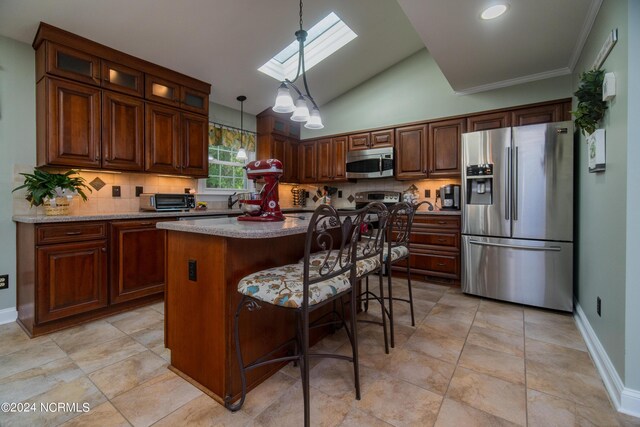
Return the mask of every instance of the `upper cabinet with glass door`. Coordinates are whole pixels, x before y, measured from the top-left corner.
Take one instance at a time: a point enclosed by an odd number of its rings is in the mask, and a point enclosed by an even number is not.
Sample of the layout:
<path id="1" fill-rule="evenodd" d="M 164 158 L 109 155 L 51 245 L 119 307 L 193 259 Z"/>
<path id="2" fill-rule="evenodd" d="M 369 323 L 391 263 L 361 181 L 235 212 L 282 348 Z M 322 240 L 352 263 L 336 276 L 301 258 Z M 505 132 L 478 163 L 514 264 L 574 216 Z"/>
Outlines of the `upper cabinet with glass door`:
<path id="1" fill-rule="evenodd" d="M 144 92 L 144 76 L 143 72 L 134 69 L 126 66 L 105 60 L 102 60 L 102 87 L 112 90 L 135 96 L 143 97 Z"/>
<path id="2" fill-rule="evenodd" d="M 72 48 L 47 41 L 45 49 L 40 51 L 40 58 L 37 58 L 37 78 L 38 80 L 46 73 L 93 85 L 100 85 L 100 58 Z"/>

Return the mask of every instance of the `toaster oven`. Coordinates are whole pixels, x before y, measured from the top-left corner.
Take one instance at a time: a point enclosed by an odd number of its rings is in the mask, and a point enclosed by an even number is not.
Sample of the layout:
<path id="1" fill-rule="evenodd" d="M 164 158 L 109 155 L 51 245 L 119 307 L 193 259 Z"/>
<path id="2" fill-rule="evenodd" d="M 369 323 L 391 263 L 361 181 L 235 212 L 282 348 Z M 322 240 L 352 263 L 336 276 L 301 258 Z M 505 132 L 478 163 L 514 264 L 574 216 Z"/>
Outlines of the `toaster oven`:
<path id="1" fill-rule="evenodd" d="M 187 211 L 195 208 L 195 196 L 191 194 L 186 194 L 147 193 L 140 194 L 140 210 L 147 211 Z"/>

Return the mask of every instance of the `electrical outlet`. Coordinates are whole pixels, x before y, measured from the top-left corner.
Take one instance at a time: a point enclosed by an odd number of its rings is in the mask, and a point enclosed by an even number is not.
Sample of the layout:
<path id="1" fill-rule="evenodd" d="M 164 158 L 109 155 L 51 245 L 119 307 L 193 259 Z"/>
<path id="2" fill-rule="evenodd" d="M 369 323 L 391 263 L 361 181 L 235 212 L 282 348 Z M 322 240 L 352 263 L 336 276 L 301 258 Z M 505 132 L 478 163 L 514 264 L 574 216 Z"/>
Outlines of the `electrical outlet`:
<path id="1" fill-rule="evenodd" d="M 440 198 L 440 190 L 438 189 L 435 190 L 436 194 L 436 199 Z"/>
<path id="2" fill-rule="evenodd" d="M 184 193 L 186 194 L 190 194 L 191 188 L 184 188 Z"/>
<path id="3" fill-rule="evenodd" d="M 338 190 L 338 198 L 342 198 L 343 196 L 342 190 Z"/>
<path id="4" fill-rule="evenodd" d="M 119 186 L 112 186 L 112 197 L 121 197 L 121 187 Z"/>
<path id="5" fill-rule="evenodd" d="M 135 195 L 136 197 L 140 197 L 140 196 L 143 192 L 143 187 L 141 186 L 136 186 L 135 189 Z"/>
<path id="6" fill-rule="evenodd" d="M 5 275 L 0 275 L 0 289 L 8 289 L 9 287 L 9 275 L 7 274 Z"/>
<path id="7" fill-rule="evenodd" d="M 195 260 L 189 260 L 188 263 L 188 279 L 191 281 L 197 281 L 197 261 Z"/>
<path id="8" fill-rule="evenodd" d="M 597 297 L 597 313 L 601 318 L 601 298 L 599 297 Z"/>
<path id="9" fill-rule="evenodd" d="M 424 194 L 425 194 L 424 197 L 426 198 L 430 198 L 431 196 L 431 194 L 430 189 L 425 189 Z"/>

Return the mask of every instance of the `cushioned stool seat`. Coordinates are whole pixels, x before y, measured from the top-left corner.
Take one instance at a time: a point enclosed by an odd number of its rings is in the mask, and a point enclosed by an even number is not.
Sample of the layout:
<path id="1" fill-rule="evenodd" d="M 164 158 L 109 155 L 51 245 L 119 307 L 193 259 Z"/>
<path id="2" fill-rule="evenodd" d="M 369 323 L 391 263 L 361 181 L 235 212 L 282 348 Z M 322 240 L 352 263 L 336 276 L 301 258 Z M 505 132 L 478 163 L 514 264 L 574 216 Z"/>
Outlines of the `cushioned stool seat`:
<path id="1" fill-rule="evenodd" d="M 380 267 L 381 265 L 379 256 L 373 256 L 356 261 L 356 276 L 360 277 L 364 276 Z M 326 262 L 329 266 L 336 262 L 337 256 L 337 251 L 334 250 L 327 258 L 328 251 L 322 251 L 314 253 L 310 255 L 310 267 L 320 268 L 327 257 Z M 299 261 L 300 266 L 304 263 L 304 258 Z M 343 254 L 343 258 L 348 255 Z"/>
<path id="2" fill-rule="evenodd" d="M 395 246 L 391 248 L 391 262 L 393 262 L 409 254 L 409 250 L 407 246 Z M 383 258 L 386 263 L 387 260 L 388 252 L 388 248 L 385 246 L 383 254 Z"/>
<path id="3" fill-rule="evenodd" d="M 290 264 L 259 271 L 244 277 L 238 284 L 238 289 L 240 293 L 270 304 L 293 308 L 301 307 L 303 298 L 303 264 Z M 309 305 L 315 305 L 349 289 L 350 282 L 347 274 L 342 274 L 320 282 L 309 285 Z M 310 271 L 310 279 L 316 278 L 320 276 L 317 269 Z"/>

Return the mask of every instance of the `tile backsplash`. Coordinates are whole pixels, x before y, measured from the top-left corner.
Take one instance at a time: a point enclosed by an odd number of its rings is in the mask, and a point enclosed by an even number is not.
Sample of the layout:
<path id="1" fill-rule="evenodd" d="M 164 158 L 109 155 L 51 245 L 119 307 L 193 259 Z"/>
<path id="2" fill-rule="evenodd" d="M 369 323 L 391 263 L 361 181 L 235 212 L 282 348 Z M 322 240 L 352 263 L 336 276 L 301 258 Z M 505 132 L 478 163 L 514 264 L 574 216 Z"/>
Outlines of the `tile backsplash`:
<path id="1" fill-rule="evenodd" d="M 86 192 L 88 199 L 85 203 L 79 197 L 74 197 L 71 206 L 71 214 L 92 214 L 130 212 L 139 210 L 139 199 L 135 194 L 136 186 L 142 186 L 145 193 L 183 193 L 186 188 L 197 189 L 197 179 L 130 173 L 107 173 L 95 171 L 83 171 L 78 172 L 85 180 L 87 185 L 91 188 L 92 192 Z M 13 215 L 34 214 L 44 214 L 44 207 L 30 208 L 29 202 L 25 198 L 25 189 L 13 192 Z M 20 173 L 33 173 L 33 165 L 14 165 L 14 188 L 24 183 L 24 178 Z M 88 184 L 97 178 L 106 184 L 98 190 Z M 121 196 L 116 198 L 112 196 L 112 186 L 120 186 Z"/>
<path id="2" fill-rule="evenodd" d="M 446 184 L 460 184 L 460 179 L 428 179 L 408 181 L 398 181 L 392 178 L 387 179 L 364 179 L 356 182 L 332 183 L 327 185 L 338 188 L 342 193 L 342 198 L 337 197 L 337 193 L 332 199 L 332 205 L 339 208 L 355 207 L 355 202 L 349 202 L 349 196 L 361 191 L 394 191 L 405 192 L 413 183 L 418 189 L 418 195 L 419 201 L 427 200 L 435 204 L 436 189 Z M 290 190 L 295 187 L 290 184 L 281 184 L 279 188 L 280 203 L 282 207 L 293 207 L 293 196 Z M 307 199 L 306 208 L 313 208 L 322 203 L 321 199 L 315 202 L 313 201 L 313 197 L 319 187 L 321 190 L 325 184 L 300 184 L 297 188 L 303 188 L 309 192 L 311 196 Z M 430 190 L 431 194 L 429 198 L 425 198 L 425 190 Z"/>

